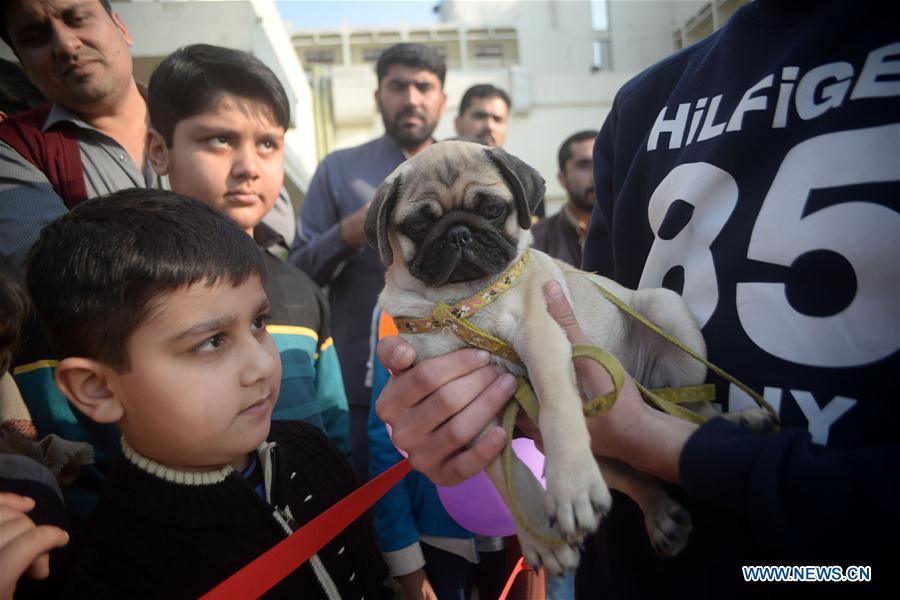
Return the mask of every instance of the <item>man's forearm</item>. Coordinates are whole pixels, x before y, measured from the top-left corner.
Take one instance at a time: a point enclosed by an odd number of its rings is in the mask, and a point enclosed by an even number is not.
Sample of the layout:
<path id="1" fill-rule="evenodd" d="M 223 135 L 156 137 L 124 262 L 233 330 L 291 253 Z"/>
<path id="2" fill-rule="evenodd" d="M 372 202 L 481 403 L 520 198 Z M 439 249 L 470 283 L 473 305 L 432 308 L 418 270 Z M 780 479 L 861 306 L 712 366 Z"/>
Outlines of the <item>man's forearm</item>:
<path id="1" fill-rule="evenodd" d="M 289 258 L 290 262 L 305 272 L 320 286 L 328 285 L 333 277 L 337 267 L 351 255 L 355 250 L 349 247 L 343 242 L 340 232 L 340 223 L 338 222 L 326 230 L 321 234 L 307 237 L 298 233 Z"/>
<path id="2" fill-rule="evenodd" d="M 697 429 L 696 425 L 650 408 L 646 413 L 646 417 L 633 427 L 625 428 L 623 432 L 621 459 L 627 462 L 637 469 L 673 483 L 680 483 L 679 462 L 682 451 L 687 440 Z"/>

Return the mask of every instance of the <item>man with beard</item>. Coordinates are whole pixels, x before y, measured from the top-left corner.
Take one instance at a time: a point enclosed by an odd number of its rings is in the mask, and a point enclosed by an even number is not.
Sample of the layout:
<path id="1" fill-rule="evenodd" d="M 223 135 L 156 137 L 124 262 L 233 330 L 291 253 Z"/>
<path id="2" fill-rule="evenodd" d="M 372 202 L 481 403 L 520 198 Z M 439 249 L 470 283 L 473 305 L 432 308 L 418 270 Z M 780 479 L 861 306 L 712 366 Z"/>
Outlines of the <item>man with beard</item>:
<path id="1" fill-rule="evenodd" d="M 377 297 L 384 284 L 384 269 L 376 253 L 368 246 L 363 227 L 369 204 L 383 179 L 405 160 L 433 143 L 432 134 L 446 105 L 446 95 L 443 88 L 446 70 L 445 63 L 435 49 L 418 44 L 402 43 L 384 50 L 376 65 L 378 84 L 374 97 L 384 123 L 385 135 L 359 146 L 334 152 L 321 162 L 312 180 L 298 219 L 298 233 L 289 260 L 305 271 L 320 285 L 329 287 L 333 336 L 341 364 L 350 411 L 352 462 L 361 479 L 368 479 L 367 425 L 370 393 L 365 383 L 366 363 L 369 353 L 370 320 Z"/>
<path id="2" fill-rule="evenodd" d="M 491 84 L 477 84 L 466 90 L 460 102 L 459 113 L 454 122 L 455 130 L 460 138 L 479 142 L 490 147 L 502 146 L 505 140 L 509 112 L 511 107 L 511 102 L 507 92 Z"/>
<path id="3" fill-rule="evenodd" d="M 566 190 L 568 201 L 557 214 L 540 221 L 533 226 L 532 231 L 534 238 L 533 247 L 577 267 L 580 266 L 587 225 L 590 219 L 595 197 L 593 171 L 593 148 L 597 132 L 593 130 L 585 130 L 574 134 L 564 141 L 558 152 L 559 171 L 557 175 L 559 183 Z"/>

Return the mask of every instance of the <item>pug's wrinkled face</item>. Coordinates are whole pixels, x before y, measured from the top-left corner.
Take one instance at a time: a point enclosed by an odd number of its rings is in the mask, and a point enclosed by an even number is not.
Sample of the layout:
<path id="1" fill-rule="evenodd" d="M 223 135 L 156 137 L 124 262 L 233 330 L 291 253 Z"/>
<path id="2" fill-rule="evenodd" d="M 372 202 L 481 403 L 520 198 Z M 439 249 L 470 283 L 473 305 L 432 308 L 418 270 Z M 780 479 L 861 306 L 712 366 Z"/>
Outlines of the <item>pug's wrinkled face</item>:
<path id="1" fill-rule="evenodd" d="M 462 142 L 441 142 L 416 155 L 391 174 L 379 190 L 368 215 L 366 229 L 370 242 L 378 251 L 386 265 L 390 265 L 396 255 L 400 257 L 411 275 L 430 287 L 473 281 L 499 274 L 511 264 L 521 250 L 520 238 L 530 222 L 530 208 L 543 197 L 543 181 L 533 169 L 499 149 L 489 149 L 477 144 Z M 524 198 L 530 194 L 538 194 L 537 200 Z"/>
<path id="2" fill-rule="evenodd" d="M 401 186 L 401 192 L 408 200 L 396 208 L 391 219 L 397 245 L 410 273 L 430 287 L 479 279 L 502 272 L 517 254 L 518 228 L 512 196 L 499 173 L 486 169 L 477 170 L 477 165 L 452 165 L 456 167 L 471 167 L 465 170 L 469 175 L 464 177 L 447 163 L 441 163 L 433 177 L 422 177 L 414 172 Z"/>

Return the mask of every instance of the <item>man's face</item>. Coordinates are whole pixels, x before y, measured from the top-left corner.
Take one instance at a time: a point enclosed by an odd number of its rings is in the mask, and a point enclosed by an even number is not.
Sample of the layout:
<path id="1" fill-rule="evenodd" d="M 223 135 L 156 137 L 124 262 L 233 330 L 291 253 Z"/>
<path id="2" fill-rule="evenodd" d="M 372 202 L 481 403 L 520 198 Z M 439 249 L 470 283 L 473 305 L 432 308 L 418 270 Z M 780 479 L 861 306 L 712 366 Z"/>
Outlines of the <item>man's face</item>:
<path id="1" fill-rule="evenodd" d="M 111 382 L 124 412 L 118 424 L 129 443 L 142 454 L 162 464 L 186 470 L 208 470 L 230 465 L 240 469 L 246 464 L 247 456 L 268 436 L 271 414 L 280 391 L 281 365 L 277 347 L 266 327 L 269 311 L 269 302 L 258 276 L 253 275 L 241 285 L 233 286 L 227 281 L 211 286 L 205 281 L 161 295 L 146 319 L 134 332 L 127 346 L 131 370 L 114 376 Z"/>
<path id="2" fill-rule="evenodd" d="M 161 135 L 153 130 L 149 135 L 148 151 L 153 168 L 160 175 L 168 174 L 172 191 L 196 198 L 221 210 L 249 234 L 274 205 L 281 189 L 284 175 L 284 128 L 275 121 L 271 110 L 265 103 L 224 94 L 218 99 L 213 107 L 197 115 L 179 121 L 174 129 L 171 147 L 167 148 Z"/>
<path id="3" fill-rule="evenodd" d="M 455 128 L 459 137 L 475 139 L 491 147 L 502 146 L 505 138 L 509 108 L 501 97 L 475 97 L 462 115 L 457 117 L 455 121 Z"/>
<path id="4" fill-rule="evenodd" d="M 379 88 L 375 93 L 376 102 L 381 113 L 386 133 L 404 149 L 410 151 L 416 150 L 428 141 L 437 125 L 446 103 L 446 96 L 439 79 L 432 71 L 401 65 L 392 65 L 380 83 Z"/>
<path id="5" fill-rule="evenodd" d="M 558 175 L 559 182 L 566 191 L 569 201 L 578 209 L 585 212 L 591 212 L 595 201 L 593 169 L 593 153 L 594 139 L 578 141 L 571 144 L 572 155 L 567 161 L 563 170 Z"/>
<path id="6" fill-rule="evenodd" d="M 14 0 L 3 4 L 3 13 L 10 38 L 25 71 L 33 83 L 48 99 L 80 114 L 90 114 L 102 108 L 112 99 L 124 96 L 132 80 L 132 63 L 129 51 L 132 41 L 131 35 L 116 13 L 108 14 L 98 0 Z"/>

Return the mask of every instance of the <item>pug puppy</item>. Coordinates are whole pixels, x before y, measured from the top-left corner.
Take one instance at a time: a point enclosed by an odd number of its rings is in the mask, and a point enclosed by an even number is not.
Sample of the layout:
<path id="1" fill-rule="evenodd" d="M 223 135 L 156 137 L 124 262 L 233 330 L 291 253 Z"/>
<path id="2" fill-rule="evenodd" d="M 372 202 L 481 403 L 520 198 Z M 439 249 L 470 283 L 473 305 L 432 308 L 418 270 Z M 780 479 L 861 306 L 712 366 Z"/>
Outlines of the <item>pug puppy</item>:
<path id="1" fill-rule="evenodd" d="M 520 529 L 517 533 L 527 562 L 555 574 L 576 568 L 579 559 L 578 542 L 595 529 L 612 504 L 609 491 L 593 456 L 572 361 L 571 346 L 563 330 L 547 312 L 541 287 L 552 278 L 561 284 L 584 331 L 595 345 L 615 354 L 633 377 L 650 388 L 699 384 L 704 380 L 706 367 L 639 325 L 598 294 L 595 281 L 705 357 L 705 341 L 681 296 L 667 289 L 629 290 L 606 278 L 586 273 L 530 248 L 531 214 L 543 197 L 545 183 L 533 168 L 502 150 L 460 141 L 436 143 L 399 166 L 378 189 L 365 223 L 366 236 L 387 267 L 385 287 L 380 297 L 384 310 L 393 316 L 426 318 L 441 301 L 451 306 L 485 288 L 530 250 L 529 260 L 517 282 L 468 319 L 478 327 L 510 344 L 526 366 L 495 356 L 494 361 L 515 375 L 527 374 L 540 404 L 539 427 L 544 444 L 546 492 L 524 464 L 514 460 L 513 486 L 528 521 L 543 536 L 564 538 L 568 544 L 551 545 Z M 691 526 L 687 512 L 667 496 L 661 484 L 648 477 L 630 477 L 628 466 L 610 462 L 610 474 L 634 497 L 648 514 L 648 531 L 658 552 L 671 555 L 683 546 Z M 467 344 L 449 330 L 410 334 L 399 332 L 415 349 L 419 361 L 460 349 Z M 500 494 L 510 504 L 499 457 L 485 470 Z"/>

